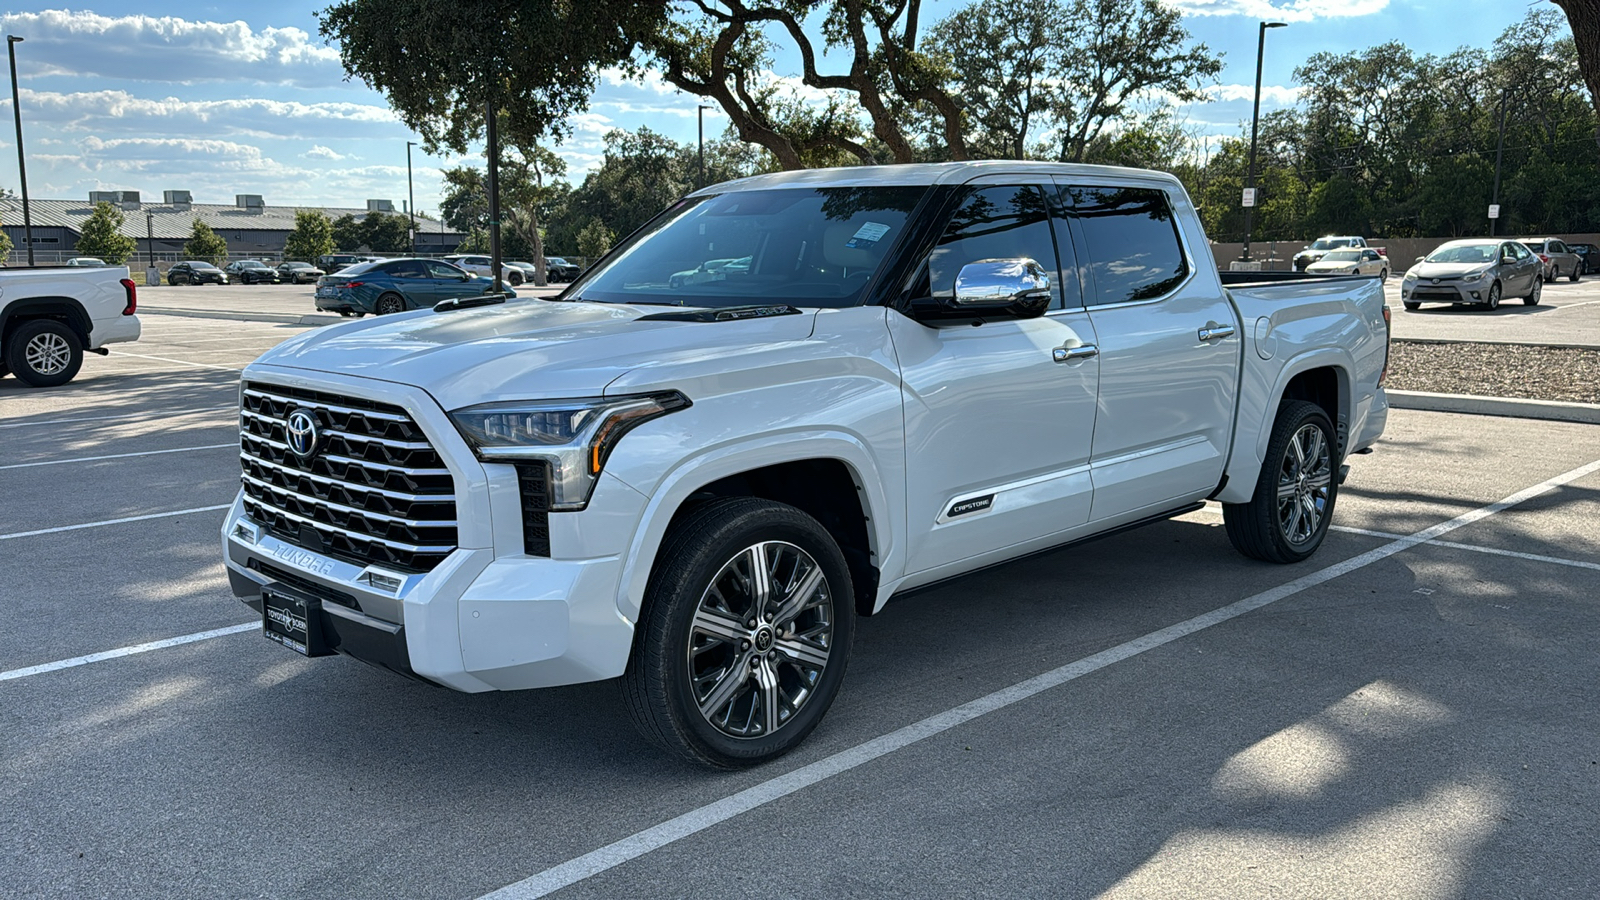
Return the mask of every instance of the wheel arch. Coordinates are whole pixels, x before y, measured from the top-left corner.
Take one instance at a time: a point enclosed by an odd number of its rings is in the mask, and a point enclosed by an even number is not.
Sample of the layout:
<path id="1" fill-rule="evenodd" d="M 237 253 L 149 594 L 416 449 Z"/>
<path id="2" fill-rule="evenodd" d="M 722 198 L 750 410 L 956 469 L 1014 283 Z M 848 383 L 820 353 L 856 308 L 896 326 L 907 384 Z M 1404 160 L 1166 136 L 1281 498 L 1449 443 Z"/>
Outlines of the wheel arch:
<path id="1" fill-rule="evenodd" d="M 1353 360 L 1346 351 L 1336 347 L 1325 347 L 1308 351 L 1287 361 L 1278 374 L 1270 390 L 1261 395 L 1260 406 L 1252 410 L 1241 408 L 1233 452 L 1226 470 L 1225 483 L 1213 498 L 1226 503 L 1242 503 L 1251 500 L 1279 407 L 1284 400 L 1305 400 L 1321 407 L 1333 422 L 1338 441 L 1338 455 L 1341 462 L 1347 450 L 1355 414 L 1355 386 L 1352 382 Z M 1240 403 L 1245 405 L 1247 394 L 1240 393 Z"/>
<path id="2" fill-rule="evenodd" d="M 73 298 L 60 296 L 48 296 L 28 298 L 10 302 L 0 314 L 0 346 L 8 344 L 15 329 L 23 322 L 39 319 L 56 319 L 63 322 L 76 333 L 85 348 L 89 347 L 92 329 L 92 320 L 80 302 Z"/>
<path id="3" fill-rule="evenodd" d="M 882 607 L 879 591 L 886 558 L 894 552 L 887 500 L 876 467 L 863 444 L 847 435 L 774 435 L 755 444 L 725 449 L 683 462 L 665 477 L 651 498 L 626 554 L 617 602 L 619 613 L 631 622 L 640 621 L 648 585 L 667 531 L 685 512 L 701 502 L 719 497 L 753 496 L 793 505 L 817 519 L 839 544 L 851 569 L 857 613 L 868 616 Z"/>

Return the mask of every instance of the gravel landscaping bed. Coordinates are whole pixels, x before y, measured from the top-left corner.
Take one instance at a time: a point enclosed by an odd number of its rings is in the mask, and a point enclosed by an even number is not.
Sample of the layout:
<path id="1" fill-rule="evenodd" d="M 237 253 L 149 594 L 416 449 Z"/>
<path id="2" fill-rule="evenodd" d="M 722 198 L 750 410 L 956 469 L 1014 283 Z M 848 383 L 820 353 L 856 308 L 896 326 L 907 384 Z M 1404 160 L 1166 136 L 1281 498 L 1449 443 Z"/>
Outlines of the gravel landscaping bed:
<path id="1" fill-rule="evenodd" d="M 1390 371 L 1385 387 L 1400 390 L 1600 404 L 1600 350 L 1554 348 L 1528 345 L 1459 343 L 1420 343 L 1398 340 L 1392 341 Z"/>

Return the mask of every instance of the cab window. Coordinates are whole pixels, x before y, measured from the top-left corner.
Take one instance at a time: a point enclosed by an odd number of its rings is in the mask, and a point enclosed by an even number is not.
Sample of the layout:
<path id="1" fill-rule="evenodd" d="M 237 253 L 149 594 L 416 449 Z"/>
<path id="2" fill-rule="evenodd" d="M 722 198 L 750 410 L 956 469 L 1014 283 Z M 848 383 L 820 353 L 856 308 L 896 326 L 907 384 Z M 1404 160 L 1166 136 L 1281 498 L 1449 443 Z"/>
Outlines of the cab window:
<path id="1" fill-rule="evenodd" d="M 1190 273 L 1173 212 L 1164 191 L 1149 188 L 1073 186 L 1066 189 L 1072 208 L 1071 212 L 1080 224 L 1090 276 L 1085 285 L 1089 305 L 1105 305 L 1160 298 L 1178 287 Z"/>
<path id="2" fill-rule="evenodd" d="M 924 296 L 953 297 L 957 276 L 964 265 L 984 260 L 1029 258 L 1039 263 L 1051 276 L 1051 309 L 1061 308 L 1063 295 L 1047 196 L 1041 187 L 1033 185 L 975 187 L 961 202 L 928 258 L 924 275 L 927 281 Z"/>

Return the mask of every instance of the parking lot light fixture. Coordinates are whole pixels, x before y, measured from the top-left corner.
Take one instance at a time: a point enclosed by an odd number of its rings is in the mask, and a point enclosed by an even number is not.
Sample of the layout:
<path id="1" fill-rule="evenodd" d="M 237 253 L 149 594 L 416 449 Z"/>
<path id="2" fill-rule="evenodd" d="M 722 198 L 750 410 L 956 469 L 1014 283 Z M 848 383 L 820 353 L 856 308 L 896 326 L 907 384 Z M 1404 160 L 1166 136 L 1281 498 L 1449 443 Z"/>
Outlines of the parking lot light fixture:
<path id="1" fill-rule="evenodd" d="M 1257 141 L 1264 49 L 1265 31 L 1270 28 L 1286 27 L 1287 23 L 1281 22 L 1260 22 L 1258 33 L 1258 53 L 1254 97 L 1250 151 L 1246 186 L 1252 195 L 1250 204 L 1245 206 L 1246 218 L 1241 260 L 1250 260 L 1250 249 L 1253 227 L 1253 211 L 1255 204 Z"/>
<path id="2" fill-rule="evenodd" d="M 412 171 L 411 148 L 417 145 L 416 142 L 407 140 L 406 144 L 408 189 L 408 214 L 410 218 L 410 250 L 412 257 L 416 256 L 416 220 L 413 181 L 412 180 Z"/>
<path id="3" fill-rule="evenodd" d="M 34 247 L 31 232 L 31 215 L 26 176 L 25 161 L 17 75 L 15 47 L 17 43 L 23 42 L 24 38 L 14 35 L 7 35 L 8 51 L 12 89 L 19 169 L 19 176 L 24 222 L 24 239 L 27 249 L 27 260 L 30 267 L 34 265 Z"/>

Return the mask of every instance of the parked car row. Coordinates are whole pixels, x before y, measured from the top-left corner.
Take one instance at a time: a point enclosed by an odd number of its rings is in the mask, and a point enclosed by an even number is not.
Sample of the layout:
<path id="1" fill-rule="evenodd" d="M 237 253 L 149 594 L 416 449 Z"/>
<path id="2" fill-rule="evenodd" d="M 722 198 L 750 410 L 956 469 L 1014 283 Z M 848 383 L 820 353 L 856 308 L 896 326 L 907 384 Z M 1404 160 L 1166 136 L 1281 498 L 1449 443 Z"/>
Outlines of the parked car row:
<path id="1" fill-rule="evenodd" d="M 195 260 L 175 263 L 166 274 L 169 285 L 227 284 L 234 283 L 246 284 L 313 283 L 325 274 L 323 270 L 304 262 L 285 262 L 274 268 L 259 260 L 238 260 L 220 268 L 210 262 Z"/>
<path id="2" fill-rule="evenodd" d="M 206 261 L 186 261 L 175 264 L 168 272 L 167 283 L 175 285 L 203 284 L 314 283 L 324 275 L 342 272 L 353 266 L 391 261 L 387 258 L 347 254 L 330 254 L 319 257 L 317 265 L 299 261 L 286 262 L 274 267 L 260 260 L 238 260 L 220 268 Z M 502 262 L 502 282 L 516 287 L 536 280 L 536 263 L 522 260 L 507 260 Z M 563 283 L 575 280 L 582 272 L 579 266 L 559 257 L 545 257 L 548 283 Z M 456 268 L 486 277 L 492 272 L 488 255 L 454 255 L 443 259 Z M 89 267 L 106 265 L 98 259 L 84 257 L 71 260 L 67 265 Z"/>

